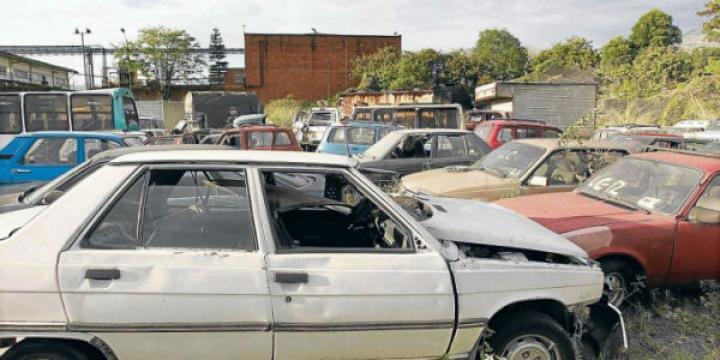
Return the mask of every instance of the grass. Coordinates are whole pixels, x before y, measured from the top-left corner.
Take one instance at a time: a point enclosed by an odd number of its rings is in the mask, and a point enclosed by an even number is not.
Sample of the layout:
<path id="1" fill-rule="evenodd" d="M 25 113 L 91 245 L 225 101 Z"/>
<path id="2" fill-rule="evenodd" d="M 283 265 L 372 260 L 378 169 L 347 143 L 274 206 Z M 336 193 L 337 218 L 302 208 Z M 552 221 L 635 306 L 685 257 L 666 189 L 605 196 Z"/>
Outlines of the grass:
<path id="1" fill-rule="evenodd" d="M 703 284 L 702 289 L 696 291 L 676 292 L 655 290 L 651 296 L 652 300 L 648 304 L 642 305 L 634 304 L 625 309 L 626 322 L 629 344 L 629 359 L 659 359 L 682 360 L 688 359 L 713 360 L 720 359 L 720 285 L 716 283 Z"/>

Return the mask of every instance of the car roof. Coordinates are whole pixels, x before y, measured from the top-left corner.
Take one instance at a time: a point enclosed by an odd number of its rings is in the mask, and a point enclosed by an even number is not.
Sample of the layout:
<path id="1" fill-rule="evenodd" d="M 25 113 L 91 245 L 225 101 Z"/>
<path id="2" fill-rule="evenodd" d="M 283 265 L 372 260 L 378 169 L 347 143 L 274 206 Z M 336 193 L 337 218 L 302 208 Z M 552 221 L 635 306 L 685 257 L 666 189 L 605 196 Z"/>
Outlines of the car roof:
<path id="1" fill-rule="evenodd" d="M 521 139 L 513 140 L 513 142 L 528 144 L 544 148 L 547 150 L 552 150 L 564 148 L 597 148 L 613 150 L 624 150 L 630 152 L 627 146 L 620 143 L 616 143 L 607 141 L 589 140 L 566 139 L 548 138 L 531 138 L 527 139 Z"/>
<path id="2" fill-rule="evenodd" d="M 112 163 L 152 163 L 175 162 L 220 163 L 250 163 L 266 165 L 307 165 L 337 167 L 355 167 L 358 163 L 354 159 L 343 156 L 303 152 L 267 151 L 239 150 L 235 148 L 215 145 L 160 145 L 151 147 L 134 147 L 129 150 L 118 149 L 106 152 L 94 157 L 92 161 L 101 161 L 106 160 Z"/>
<path id="3" fill-rule="evenodd" d="M 39 136 L 48 137 L 75 137 L 73 138 L 82 137 L 97 137 L 117 139 L 122 139 L 122 135 L 117 133 L 108 132 L 86 131 L 38 131 L 36 132 L 30 132 L 18 135 L 20 137 L 35 137 Z"/>
<path id="4" fill-rule="evenodd" d="M 675 151 L 661 150 L 632 155 L 633 158 L 639 158 L 675 164 L 677 165 L 693 167 L 707 173 L 712 173 L 720 170 L 720 155 L 688 151 Z"/>
<path id="5" fill-rule="evenodd" d="M 481 126 L 486 123 L 488 124 L 507 125 L 515 125 L 530 126 L 547 128 L 558 129 L 559 131 L 559 128 L 553 125 L 548 124 L 542 121 L 529 120 L 525 119 L 492 119 L 490 120 L 486 120 L 479 122 L 480 127 Z"/>

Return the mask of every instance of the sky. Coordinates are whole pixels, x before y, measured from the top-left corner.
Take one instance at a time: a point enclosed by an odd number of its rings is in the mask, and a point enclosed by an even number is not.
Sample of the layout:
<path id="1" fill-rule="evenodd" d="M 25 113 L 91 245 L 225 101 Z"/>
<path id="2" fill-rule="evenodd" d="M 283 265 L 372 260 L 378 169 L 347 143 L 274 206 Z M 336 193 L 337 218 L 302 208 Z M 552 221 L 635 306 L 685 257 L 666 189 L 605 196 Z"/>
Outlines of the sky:
<path id="1" fill-rule="evenodd" d="M 655 6 L 672 15 L 675 23 L 684 32 L 698 29 L 702 20 L 696 14 L 707 0 L 469 0 L 298 0 L 294 1 L 260 0 L 33 0 L 22 2 L 13 0 L 11 5 L 2 7 L 14 15 L 3 17 L 0 45 L 61 45 L 80 44 L 79 36 L 74 34 L 75 27 L 91 29 L 92 33 L 86 37 L 86 44 L 109 46 L 123 43 L 121 28 L 125 28 L 129 39 L 134 38 L 140 28 L 159 25 L 184 29 L 197 39 L 202 46 L 207 46 L 212 27 L 219 27 L 227 47 L 243 47 L 243 24 L 247 32 L 264 33 L 309 33 L 313 27 L 320 33 L 364 34 L 401 34 L 403 50 L 431 48 L 445 51 L 473 46 L 481 29 L 506 28 L 532 51 L 548 47 L 571 36 L 580 36 L 591 39 L 598 48 L 613 36 L 627 36 L 638 17 Z M 82 58 L 75 56 L 42 56 L 37 59 L 81 70 Z M 231 56 L 229 66 L 243 66 L 243 56 Z"/>

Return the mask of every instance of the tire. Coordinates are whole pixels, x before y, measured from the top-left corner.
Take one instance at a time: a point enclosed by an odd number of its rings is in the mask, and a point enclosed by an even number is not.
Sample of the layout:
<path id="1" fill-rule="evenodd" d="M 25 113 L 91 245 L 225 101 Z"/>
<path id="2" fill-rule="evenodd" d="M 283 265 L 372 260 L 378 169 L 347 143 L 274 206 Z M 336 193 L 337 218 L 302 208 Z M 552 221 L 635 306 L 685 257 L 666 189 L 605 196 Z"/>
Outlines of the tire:
<path id="1" fill-rule="evenodd" d="M 487 340 L 494 351 L 494 355 L 506 360 L 523 360 L 527 359 L 550 360 L 575 360 L 576 358 L 573 342 L 568 332 L 555 320 L 549 316 L 540 312 L 526 311 L 517 314 L 505 320 L 494 328 L 495 333 Z"/>
<path id="2" fill-rule="evenodd" d="M 605 292 L 609 303 L 617 307 L 621 306 L 636 293 L 632 284 L 637 283 L 638 277 L 630 266 L 625 262 L 618 260 L 608 260 L 606 261 L 601 261 L 601 265 L 605 278 Z"/>
<path id="3" fill-rule="evenodd" d="M 81 351 L 70 345 L 59 342 L 45 341 L 25 341 L 13 346 L 2 358 L 2 360 L 93 360 L 88 355 Z"/>

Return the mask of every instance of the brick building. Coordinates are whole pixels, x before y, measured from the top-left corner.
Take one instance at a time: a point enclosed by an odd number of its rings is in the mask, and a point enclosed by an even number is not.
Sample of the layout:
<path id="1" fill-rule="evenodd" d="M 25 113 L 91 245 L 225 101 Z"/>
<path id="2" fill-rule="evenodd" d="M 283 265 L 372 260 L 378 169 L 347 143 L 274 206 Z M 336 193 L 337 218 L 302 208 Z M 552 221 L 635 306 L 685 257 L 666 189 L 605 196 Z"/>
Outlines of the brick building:
<path id="1" fill-rule="evenodd" d="M 257 93 L 263 102 L 291 95 L 299 99 L 310 100 L 325 98 L 357 85 L 359 79 L 353 78 L 351 74 L 353 60 L 362 55 L 371 54 L 384 47 L 393 47 L 401 51 L 401 36 L 359 35 L 315 34 L 263 34 L 245 33 L 245 82 L 247 90 Z"/>

